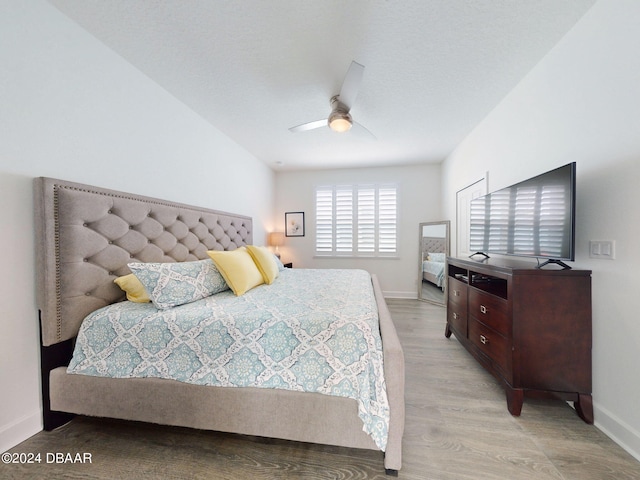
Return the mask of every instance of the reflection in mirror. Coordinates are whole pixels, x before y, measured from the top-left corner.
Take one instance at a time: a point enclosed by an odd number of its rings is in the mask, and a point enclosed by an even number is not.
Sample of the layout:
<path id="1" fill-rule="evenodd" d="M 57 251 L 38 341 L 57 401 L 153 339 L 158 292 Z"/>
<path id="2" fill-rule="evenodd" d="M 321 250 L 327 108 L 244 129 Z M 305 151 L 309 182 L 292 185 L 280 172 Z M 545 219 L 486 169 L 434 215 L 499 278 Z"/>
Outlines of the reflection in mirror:
<path id="1" fill-rule="evenodd" d="M 420 274 L 418 284 L 418 298 L 422 300 L 441 305 L 446 305 L 446 286 L 445 263 L 446 258 L 449 254 L 449 221 L 442 221 L 438 222 L 425 222 L 419 224 L 419 242 L 420 247 L 419 260 L 419 270 Z"/>

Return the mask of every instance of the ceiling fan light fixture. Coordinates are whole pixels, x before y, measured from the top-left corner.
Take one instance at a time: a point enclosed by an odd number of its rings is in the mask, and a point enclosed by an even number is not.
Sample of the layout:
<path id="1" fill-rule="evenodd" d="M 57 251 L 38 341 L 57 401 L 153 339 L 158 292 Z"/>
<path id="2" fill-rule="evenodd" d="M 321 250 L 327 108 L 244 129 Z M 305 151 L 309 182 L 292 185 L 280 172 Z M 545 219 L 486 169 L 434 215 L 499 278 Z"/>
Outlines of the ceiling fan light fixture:
<path id="1" fill-rule="evenodd" d="M 331 129 L 336 132 L 341 133 L 346 132 L 351 129 L 352 125 L 352 119 L 349 113 L 342 111 L 338 110 L 334 110 L 331 114 L 328 119 L 328 124 Z"/>

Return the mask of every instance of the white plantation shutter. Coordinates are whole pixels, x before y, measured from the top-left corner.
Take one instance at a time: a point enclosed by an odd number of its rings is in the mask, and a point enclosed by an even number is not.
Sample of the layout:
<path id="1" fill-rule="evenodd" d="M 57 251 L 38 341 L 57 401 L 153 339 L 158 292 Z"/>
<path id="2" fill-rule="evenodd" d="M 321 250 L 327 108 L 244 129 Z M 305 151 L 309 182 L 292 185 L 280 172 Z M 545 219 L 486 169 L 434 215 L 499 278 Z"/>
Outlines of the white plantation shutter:
<path id="1" fill-rule="evenodd" d="M 371 188 L 362 188 L 358 190 L 358 207 L 357 230 L 358 251 L 364 253 L 374 253 L 376 250 L 376 200 L 375 190 L 372 186 Z"/>
<path id="2" fill-rule="evenodd" d="M 396 254 L 397 248 L 397 187 L 393 185 L 341 185 L 339 186 L 324 186 L 316 188 L 316 253 L 320 255 L 356 255 L 371 256 Z"/>
<path id="3" fill-rule="evenodd" d="M 379 210 L 378 215 L 378 251 L 381 253 L 396 253 L 397 233 L 397 195 L 395 187 L 379 188 L 378 206 Z"/>
<path id="4" fill-rule="evenodd" d="M 316 253 L 329 254 L 333 252 L 333 190 L 319 189 L 316 192 Z"/>
<path id="5" fill-rule="evenodd" d="M 337 187 L 335 193 L 335 203 L 336 207 L 335 212 L 335 250 L 339 253 L 348 253 L 353 251 L 353 189 L 350 187 Z"/>

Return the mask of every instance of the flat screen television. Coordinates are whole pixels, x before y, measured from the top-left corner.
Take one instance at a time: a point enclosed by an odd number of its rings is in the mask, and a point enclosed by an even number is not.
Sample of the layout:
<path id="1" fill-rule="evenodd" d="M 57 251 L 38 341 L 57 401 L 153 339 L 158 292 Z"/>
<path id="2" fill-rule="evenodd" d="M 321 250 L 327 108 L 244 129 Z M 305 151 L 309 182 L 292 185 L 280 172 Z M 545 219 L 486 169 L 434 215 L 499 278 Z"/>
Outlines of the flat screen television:
<path id="1" fill-rule="evenodd" d="M 487 256 L 490 253 L 547 259 L 539 267 L 552 262 L 570 269 L 562 260 L 575 261 L 575 221 L 576 163 L 574 162 L 470 201 L 470 251 Z"/>

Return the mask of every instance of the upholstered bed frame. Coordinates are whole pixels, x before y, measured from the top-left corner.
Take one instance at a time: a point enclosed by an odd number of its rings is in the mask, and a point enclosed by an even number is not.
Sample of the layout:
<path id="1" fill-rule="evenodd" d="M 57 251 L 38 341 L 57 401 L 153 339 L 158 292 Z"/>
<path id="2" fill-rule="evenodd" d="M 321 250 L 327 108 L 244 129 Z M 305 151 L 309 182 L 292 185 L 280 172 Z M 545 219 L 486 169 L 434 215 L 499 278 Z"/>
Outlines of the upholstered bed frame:
<path id="1" fill-rule="evenodd" d="M 429 253 L 445 253 L 446 251 L 445 238 L 441 237 L 422 237 L 422 248 L 421 253 L 422 261 L 426 260 Z M 429 272 L 422 272 L 422 278 L 436 285 L 439 283 L 436 276 Z"/>
<path id="2" fill-rule="evenodd" d="M 252 218 L 49 178 L 36 178 L 35 183 L 35 202 L 37 273 L 37 300 L 40 318 L 42 350 L 41 354 L 44 426 L 47 431 L 67 422 L 75 414 L 124 419 L 308 442 L 378 450 L 372 438 L 363 431 L 363 424 L 357 414 L 357 400 L 320 394 L 257 388 L 231 388 L 202 386 L 155 378 L 119 379 L 66 374 L 66 367 L 72 354 L 74 340 L 83 318 L 93 310 L 124 299 L 123 292 L 112 282 L 115 277 L 130 273 L 126 264 L 131 261 L 154 262 L 186 261 L 207 258 L 206 250 L 232 250 L 253 241 Z M 387 473 L 397 473 L 401 466 L 401 450 L 404 427 L 404 360 L 403 353 L 377 278 L 373 274 L 372 281 L 378 307 L 384 354 L 384 370 L 390 409 L 389 435 L 384 460 Z"/>

